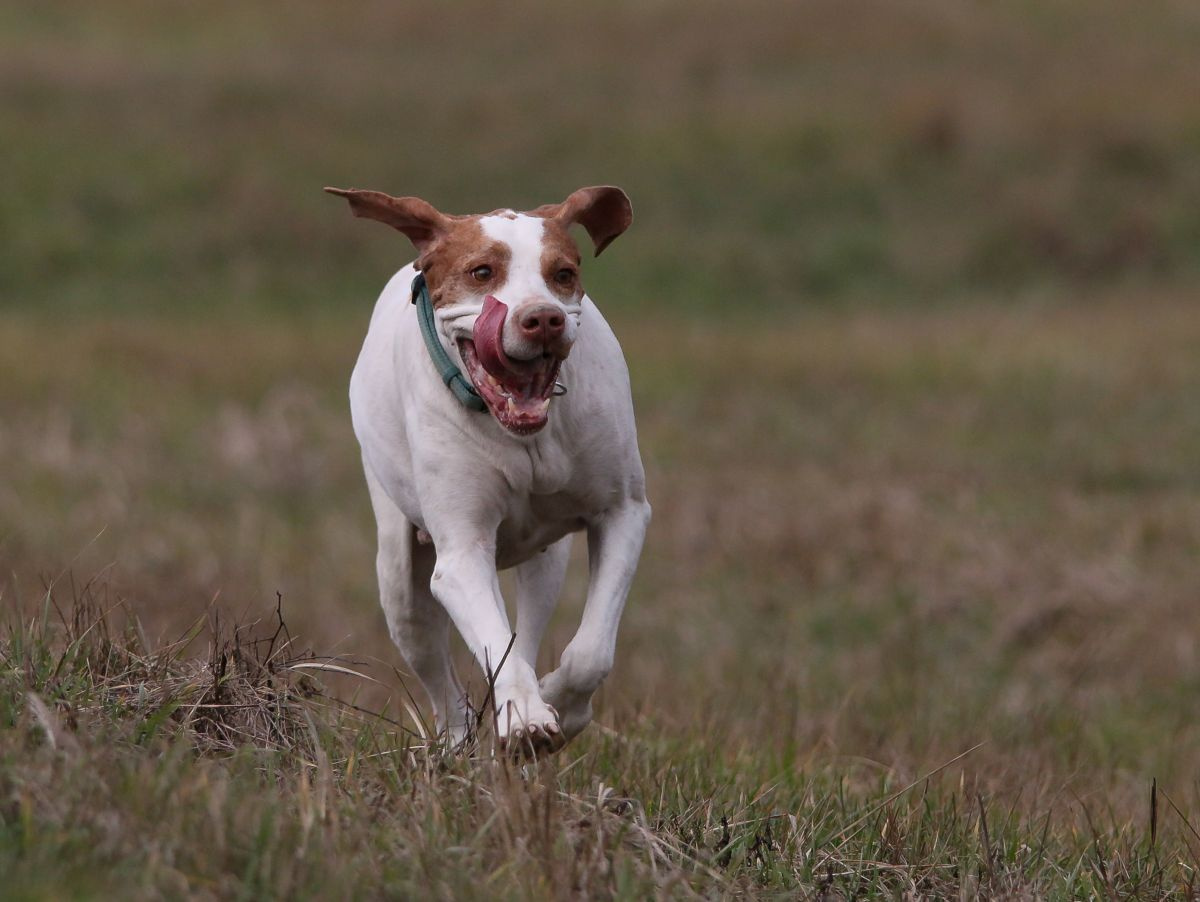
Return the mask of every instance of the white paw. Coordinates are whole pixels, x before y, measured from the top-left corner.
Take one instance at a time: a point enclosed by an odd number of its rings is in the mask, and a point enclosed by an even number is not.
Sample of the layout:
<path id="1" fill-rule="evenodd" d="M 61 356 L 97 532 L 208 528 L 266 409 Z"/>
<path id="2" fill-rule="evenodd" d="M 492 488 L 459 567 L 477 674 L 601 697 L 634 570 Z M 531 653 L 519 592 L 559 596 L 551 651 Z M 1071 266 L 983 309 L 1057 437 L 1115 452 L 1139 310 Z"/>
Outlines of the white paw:
<path id="1" fill-rule="evenodd" d="M 567 687 L 560 670 L 551 673 L 542 679 L 540 688 L 545 701 L 559 713 L 559 723 L 564 736 L 564 742 L 572 739 L 584 730 L 594 717 L 591 702 L 591 693 L 580 692 Z"/>
<path id="2" fill-rule="evenodd" d="M 556 711 L 534 693 L 516 693 L 505 698 L 497 694 L 497 738 L 502 751 L 517 757 L 539 757 L 558 751 L 566 742 Z"/>

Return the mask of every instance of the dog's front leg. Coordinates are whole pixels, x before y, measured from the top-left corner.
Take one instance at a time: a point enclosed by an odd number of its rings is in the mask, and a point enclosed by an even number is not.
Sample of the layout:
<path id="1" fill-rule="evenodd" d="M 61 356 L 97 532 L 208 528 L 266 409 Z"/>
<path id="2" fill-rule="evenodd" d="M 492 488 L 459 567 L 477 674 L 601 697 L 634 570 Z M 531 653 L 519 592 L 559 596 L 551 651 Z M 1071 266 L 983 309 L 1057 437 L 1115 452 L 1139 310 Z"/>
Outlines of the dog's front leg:
<path id="1" fill-rule="evenodd" d="M 494 701 L 497 718 L 497 734 L 501 747 L 520 752 L 544 752 L 556 750 L 565 742 L 556 714 L 542 699 L 533 667 L 511 646 L 512 632 L 499 589 L 494 549 L 478 541 L 455 541 L 452 537 L 436 536 L 437 558 L 431 581 L 432 593 L 446 609 L 479 664 L 494 680 Z"/>
<path id="2" fill-rule="evenodd" d="M 643 499 L 630 499 L 623 504 L 607 511 L 588 525 L 589 563 L 590 576 L 588 595 L 579 629 L 563 651 L 559 667 L 541 680 L 542 697 L 558 710 L 563 731 L 568 740 L 584 729 L 592 718 L 591 697 L 612 668 L 618 626 L 640 554 L 650 516 L 650 505 Z"/>

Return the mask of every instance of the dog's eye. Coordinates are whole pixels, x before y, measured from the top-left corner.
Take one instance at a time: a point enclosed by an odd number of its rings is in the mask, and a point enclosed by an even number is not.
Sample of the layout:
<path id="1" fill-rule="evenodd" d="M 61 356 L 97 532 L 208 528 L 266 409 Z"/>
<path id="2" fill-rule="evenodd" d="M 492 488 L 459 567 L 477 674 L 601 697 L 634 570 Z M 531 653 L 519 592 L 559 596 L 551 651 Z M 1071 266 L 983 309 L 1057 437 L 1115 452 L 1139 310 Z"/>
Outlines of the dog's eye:
<path id="1" fill-rule="evenodd" d="M 493 274 L 493 271 L 491 267 L 486 265 L 481 265 L 471 270 L 470 273 L 475 280 L 481 282 L 485 282 L 491 278 Z"/>
<path id="2" fill-rule="evenodd" d="M 567 268 L 562 268 L 556 272 L 554 279 L 559 285 L 566 286 L 572 285 L 575 279 L 575 274 L 574 270 Z"/>

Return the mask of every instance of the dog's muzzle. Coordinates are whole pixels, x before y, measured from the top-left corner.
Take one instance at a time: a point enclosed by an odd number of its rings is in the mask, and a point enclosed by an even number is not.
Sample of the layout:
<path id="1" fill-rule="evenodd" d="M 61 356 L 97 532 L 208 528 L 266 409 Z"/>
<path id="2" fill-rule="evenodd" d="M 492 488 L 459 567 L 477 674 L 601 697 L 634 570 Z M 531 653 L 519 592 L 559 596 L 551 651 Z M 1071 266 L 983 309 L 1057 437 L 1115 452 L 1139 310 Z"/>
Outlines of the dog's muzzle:
<path id="1" fill-rule="evenodd" d="M 569 353 L 570 345 L 566 340 L 566 313 L 552 304 L 525 305 L 518 310 L 515 326 L 521 343 L 527 345 L 533 353 L 528 359 L 512 359 L 504 349 L 504 328 L 509 313 L 508 306 L 490 294 L 475 322 L 471 339 L 459 339 L 460 350 L 470 379 L 494 416 L 510 432 L 523 435 L 536 433 L 548 422 L 550 398 L 555 392 L 556 379 L 562 362 Z"/>

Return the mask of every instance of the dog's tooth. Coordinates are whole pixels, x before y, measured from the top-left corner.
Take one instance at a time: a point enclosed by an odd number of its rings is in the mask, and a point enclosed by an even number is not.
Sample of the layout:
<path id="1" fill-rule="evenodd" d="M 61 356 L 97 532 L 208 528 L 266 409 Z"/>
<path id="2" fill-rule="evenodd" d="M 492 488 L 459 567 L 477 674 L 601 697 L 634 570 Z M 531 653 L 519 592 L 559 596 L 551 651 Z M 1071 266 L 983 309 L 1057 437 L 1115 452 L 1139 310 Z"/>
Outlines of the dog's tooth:
<path id="1" fill-rule="evenodd" d="M 550 399 L 548 398 L 540 402 L 539 409 L 539 413 L 545 413 L 550 405 Z"/>
<path id="2" fill-rule="evenodd" d="M 506 408 L 509 413 L 516 413 L 516 406 L 512 397 L 508 397 L 506 400 Z"/>

